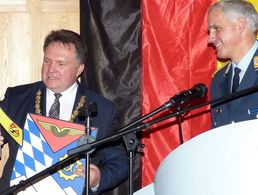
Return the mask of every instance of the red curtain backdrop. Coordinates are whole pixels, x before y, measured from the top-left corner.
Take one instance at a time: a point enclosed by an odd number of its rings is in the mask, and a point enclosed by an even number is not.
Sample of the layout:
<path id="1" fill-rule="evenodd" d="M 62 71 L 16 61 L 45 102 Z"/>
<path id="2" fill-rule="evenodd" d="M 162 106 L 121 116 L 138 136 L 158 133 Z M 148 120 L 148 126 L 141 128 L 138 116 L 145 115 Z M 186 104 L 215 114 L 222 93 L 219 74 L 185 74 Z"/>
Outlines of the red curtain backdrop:
<path id="1" fill-rule="evenodd" d="M 142 0 L 142 114 L 145 115 L 162 105 L 178 92 L 188 89 L 197 83 L 204 83 L 209 88 L 212 75 L 216 67 L 216 57 L 213 49 L 207 46 L 207 37 L 208 39 L 206 13 L 208 6 L 214 2 L 213 0 Z M 142 161 L 142 187 L 154 181 L 154 176 L 158 168 L 162 161 L 166 156 L 180 145 L 179 132 L 179 127 L 174 117 L 170 119 L 153 125 L 150 131 L 145 132 L 142 140 L 145 145 L 144 154 Z M 210 123 L 209 106 L 196 110 L 192 111 L 183 116 L 182 129 L 184 142 L 199 134 L 210 129 Z M 208 97 L 202 102 L 208 101 Z"/>

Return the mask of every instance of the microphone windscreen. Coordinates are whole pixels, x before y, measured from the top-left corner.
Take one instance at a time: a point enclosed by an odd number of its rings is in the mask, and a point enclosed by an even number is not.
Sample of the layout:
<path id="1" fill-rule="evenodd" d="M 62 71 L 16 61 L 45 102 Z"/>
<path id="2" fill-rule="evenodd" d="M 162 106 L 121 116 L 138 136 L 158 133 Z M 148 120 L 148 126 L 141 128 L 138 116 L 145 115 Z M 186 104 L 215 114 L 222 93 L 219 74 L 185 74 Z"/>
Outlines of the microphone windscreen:
<path id="1" fill-rule="evenodd" d="M 197 90 L 196 97 L 199 98 L 200 97 L 201 98 L 205 96 L 207 94 L 208 90 L 205 84 L 201 83 L 196 84 L 193 88 L 195 88 Z"/>

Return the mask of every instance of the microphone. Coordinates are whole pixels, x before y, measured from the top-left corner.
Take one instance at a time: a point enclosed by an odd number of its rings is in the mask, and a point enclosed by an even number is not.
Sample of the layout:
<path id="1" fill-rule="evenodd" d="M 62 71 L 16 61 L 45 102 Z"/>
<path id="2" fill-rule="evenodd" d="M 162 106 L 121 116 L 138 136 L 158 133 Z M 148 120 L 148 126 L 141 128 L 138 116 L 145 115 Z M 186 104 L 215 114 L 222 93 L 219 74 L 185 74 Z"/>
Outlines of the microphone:
<path id="1" fill-rule="evenodd" d="M 87 106 L 85 110 L 85 116 L 88 117 L 96 117 L 97 115 L 97 106 L 96 102 L 91 101 Z"/>
<path id="2" fill-rule="evenodd" d="M 97 106 L 96 102 L 91 101 L 87 106 L 85 112 L 86 128 L 86 134 L 88 135 L 92 134 L 91 133 L 90 117 L 96 117 L 97 115 Z"/>
<path id="3" fill-rule="evenodd" d="M 183 103 L 188 101 L 194 98 L 201 98 L 205 96 L 207 94 L 208 90 L 204 83 L 197 83 L 199 84 L 195 84 L 191 89 L 185 90 L 176 94 L 176 95 L 170 98 L 170 100 L 161 106 L 160 109 L 163 110 L 167 109 L 176 104 L 183 104 Z"/>
<path id="4" fill-rule="evenodd" d="M 174 97 L 170 98 L 170 101 L 173 103 L 177 103 L 181 104 L 190 100 L 194 98 L 200 98 L 204 97 L 207 93 L 208 90 L 204 83 L 197 83 L 199 84 L 195 84 L 192 88 L 181 92 L 175 95 Z"/>
<path id="5" fill-rule="evenodd" d="M 78 116 L 80 120 L 86 120 L 87 117 L 96 117 L 97 115 L 97 106 L 96 102 L 91 101 L 87 106 L 82 106 L 84 107 L 80 108 L 79 112 L 79 116 Z"/>
<path id="6" fill-rule="evenodd" d="M 87 106 L 82 106 L 84 107 L 80 108 L 79 113 L 79 118 L 83 120 L 86 117 L 96 117 L 97 115 L 97 106 L 96 102 L 91 101 Z"/>

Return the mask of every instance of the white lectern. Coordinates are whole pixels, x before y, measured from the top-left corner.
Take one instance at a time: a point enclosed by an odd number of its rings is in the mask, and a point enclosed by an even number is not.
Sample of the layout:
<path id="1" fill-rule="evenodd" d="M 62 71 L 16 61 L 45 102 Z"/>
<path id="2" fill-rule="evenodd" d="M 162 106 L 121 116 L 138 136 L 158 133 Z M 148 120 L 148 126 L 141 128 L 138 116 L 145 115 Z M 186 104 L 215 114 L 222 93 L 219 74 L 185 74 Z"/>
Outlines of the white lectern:
<path id="1" fill-rule="evenodd" d="M 224 126 L 208 131 L 184 143 L 166 157 L 161 164 L 155 176 L 154 187 L 155 195 L 258 195 L 258 119 L 255 120 L 245 121 Z"/>

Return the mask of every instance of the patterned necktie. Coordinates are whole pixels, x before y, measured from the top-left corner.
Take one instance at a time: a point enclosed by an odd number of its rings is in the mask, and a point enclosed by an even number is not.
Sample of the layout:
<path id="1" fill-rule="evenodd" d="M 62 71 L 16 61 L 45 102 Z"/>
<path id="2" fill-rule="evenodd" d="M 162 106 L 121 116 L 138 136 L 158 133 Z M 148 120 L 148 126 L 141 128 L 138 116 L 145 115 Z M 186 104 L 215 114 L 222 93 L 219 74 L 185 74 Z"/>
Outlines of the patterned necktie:
<path id="1" fill-rule="evenodd" d="M 237 67 L 235 67 L 234 70 L 234 74 L 232 88 L 232 93 L 235 93 L 239 85 L 239 81 L 240 79 L 239 74 L 241 71 L 242 70 Z"/>
<path id="2" fill-rule="evenodd" d="M 59 119 L 60 109 L 60 104 L 59 99 L 62 95 L 58 93 L 56 93 L 54 94 L 55 98 L 54 103 L 52 105 L 49 111 L 49 116 L 50 118 L 54 118 Z"/>

